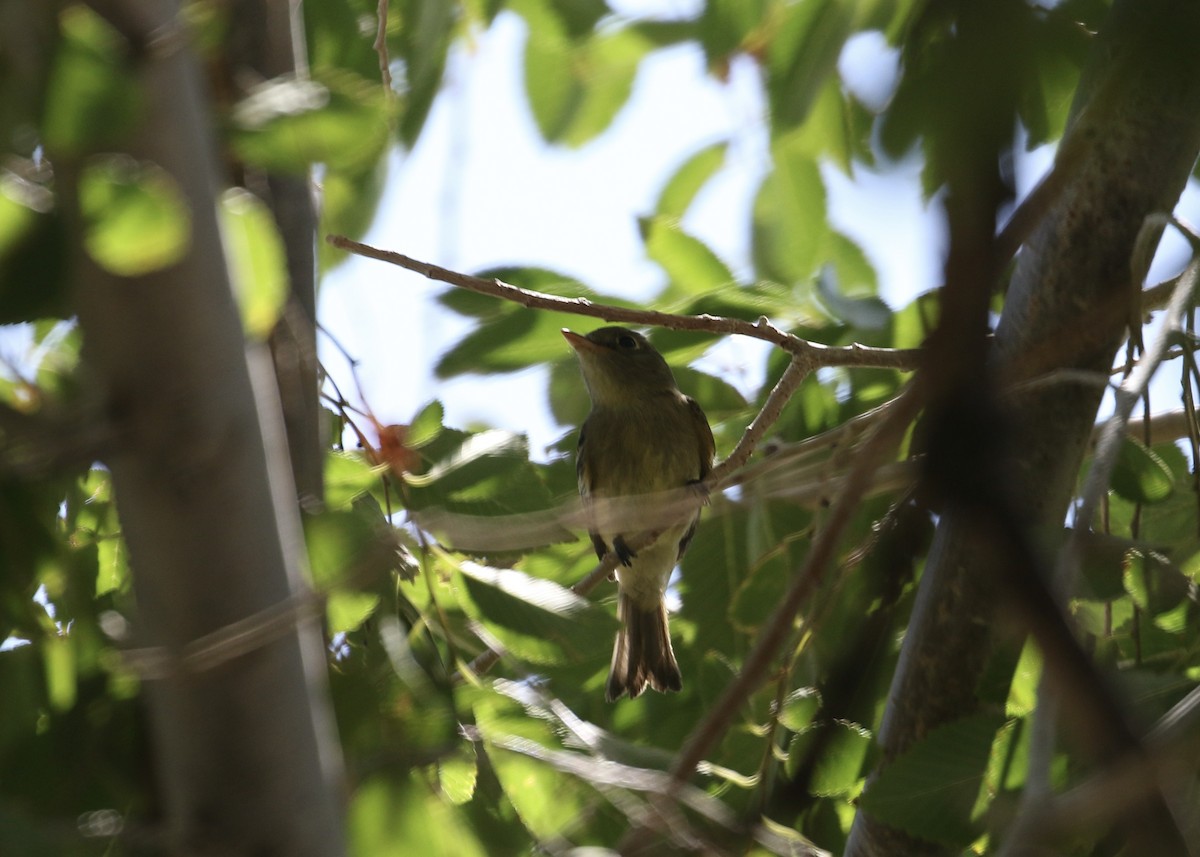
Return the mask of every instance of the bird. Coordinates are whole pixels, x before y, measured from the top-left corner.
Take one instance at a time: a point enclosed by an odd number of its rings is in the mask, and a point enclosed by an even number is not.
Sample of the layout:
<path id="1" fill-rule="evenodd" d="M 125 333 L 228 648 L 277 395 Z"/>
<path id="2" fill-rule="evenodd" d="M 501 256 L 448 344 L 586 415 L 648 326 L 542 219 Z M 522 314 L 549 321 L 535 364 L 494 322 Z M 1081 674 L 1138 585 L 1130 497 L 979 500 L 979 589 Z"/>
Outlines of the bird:
<path id="1" fill-rule="evenodd" d="M 664 594 L 671 572 L 686 549 L 696 529 L 701 510 L 682 522 L 647 513 L 646 522 L 663 521 L 663 529 L 654 541 L 633 551 L 628 544 L 656 530 L 633 530 L 596 511 L 605 500 L 636 497 L 701 485 L 711 469 L 716 446 L 708 420 L 697 402 L 681 392 L 665 359 L 641 333 L 612 325 L 581 335 L 565 328 L 561 332 L 578 357 L 592 407 L 581 427 L 577 452 L 578 489 L 589 512 L 589 534 L 598 557 L 602 558 L 611 550 L 619 560 L 617 617 L 621 625 L 615 640 L 606 688 L 606 699 L 613 703 L 626 693 L 633 700 L 648 686 L 659 692 L 681 691 L 682 677 L 671 644 Z M 628 500 L 622 517 L 628 522 Z"/>

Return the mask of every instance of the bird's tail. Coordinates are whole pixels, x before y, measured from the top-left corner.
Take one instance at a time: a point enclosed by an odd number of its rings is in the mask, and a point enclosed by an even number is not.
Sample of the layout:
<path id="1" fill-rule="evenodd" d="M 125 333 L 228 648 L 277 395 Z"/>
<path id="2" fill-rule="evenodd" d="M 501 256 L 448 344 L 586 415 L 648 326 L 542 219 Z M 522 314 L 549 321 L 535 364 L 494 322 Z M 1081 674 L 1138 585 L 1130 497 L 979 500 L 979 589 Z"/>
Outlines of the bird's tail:
<path id="1" fill-rule="evenodd" d="M 618 619 L 623 623 L 615 642 L 606 690 L 606 699 L 611 703 L 627 692 L 632 699 L 638 697 L 647 685 L 660 692 L 679 691 L 682 685 L 680 671 L 671 646 L 665 602 L 661 599 L 656 607 L 647 610 L 638 606 L 623 591 L 618 597 Z"/>

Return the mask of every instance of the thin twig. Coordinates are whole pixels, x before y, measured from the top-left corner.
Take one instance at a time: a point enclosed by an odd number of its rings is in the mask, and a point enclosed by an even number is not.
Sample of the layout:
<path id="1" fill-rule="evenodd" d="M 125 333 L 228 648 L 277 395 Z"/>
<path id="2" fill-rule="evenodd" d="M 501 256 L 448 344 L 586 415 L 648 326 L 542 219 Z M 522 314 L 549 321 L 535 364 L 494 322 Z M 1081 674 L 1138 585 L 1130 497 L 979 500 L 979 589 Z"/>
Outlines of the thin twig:
<path id="1" fill-rule="evenodd" d="M 818 582 L 832 557 L 842 531 L 858 507 L 858 502 L 877 464 L 918 410 L 920 397 L 911 385 L 897 400 L 885 419 L 865 441 L 830 512 L 829 518 L 814 539 L 807 560 L 797 573 L 789 590 L 760 635 L 754 648 L 746 658 L 738 676 L 727 688 L 708 714 L 689 735 L 672 770 L 673 781 L 677 787 L 682 785 L 728 728 L 736 712 L 759 684 L 791 629 L 797 612 Z"/>
<path id="2" fill-rule="evenodd" d="M 769 342 L 808 362 L 808 370 L 819 367 L 890 368 L 907 371 L 915 369 L 920 353 L 919 349 L 894 349 L 870 347 L 855 343 L 847 346 L 829 346 L 800 338 L 778 329 L 764 316 L 753 322 L 727 317 L 707 315 L 683 315 L 594 303 L 584 298 L 565 298 L 516 287 L 496 279 L 486 279 L 464 274 L 390 251 L 383 250 L 337 235 L 329 235 L 327 240 L 331 245 L 358 255 L 386 262 L 420 274 L 427 278 L 478 293 L 514 302 L 526 307 L 568 313 L 612 321 L 657 326 L 672 329 L 741 335 Z"/>
<path id="3" fill-rule="evenodd" d="M 378 55 L 381 80 L 390 98 L 394 95 L 390 70 L 390 62 L 386 38 L 388 15 L 388 0 L 378 0 L 377 7 L 377 31 L 373 48 Z"/>

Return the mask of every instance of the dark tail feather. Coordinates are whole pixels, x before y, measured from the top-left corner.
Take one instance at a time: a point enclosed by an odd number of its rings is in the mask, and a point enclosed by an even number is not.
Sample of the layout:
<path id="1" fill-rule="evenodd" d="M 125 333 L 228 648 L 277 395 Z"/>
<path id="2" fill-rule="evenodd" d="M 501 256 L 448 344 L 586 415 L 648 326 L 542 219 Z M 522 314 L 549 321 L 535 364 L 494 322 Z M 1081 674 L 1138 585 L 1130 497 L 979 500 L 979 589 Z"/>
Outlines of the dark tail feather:
<path id="1" fill-rule="evenodd" d="M 661 600 L 656 608 L 645 610 L 638 607 L 622 591 L 618 599 L 618 618 L 623 624 L 616 637 L 606 692 L 606 699 L 611 703 L 627 692 L 632 699 L 638 697 L 647 685 L 660 692 L 679 691 L 682 685 L 680 672 L 671 645 L 665 603 Z"/>

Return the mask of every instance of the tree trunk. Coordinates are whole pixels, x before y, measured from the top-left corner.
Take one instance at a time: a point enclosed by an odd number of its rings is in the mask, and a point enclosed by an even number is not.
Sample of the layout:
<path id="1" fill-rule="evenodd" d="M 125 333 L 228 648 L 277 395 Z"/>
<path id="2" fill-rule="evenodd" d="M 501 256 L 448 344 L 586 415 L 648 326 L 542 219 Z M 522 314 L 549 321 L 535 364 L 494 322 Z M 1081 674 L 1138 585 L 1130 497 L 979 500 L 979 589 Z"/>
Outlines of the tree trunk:
<path id="1" fill-rule="evenodd" d="M 1065 186 L 1022 249 L 995 339 L 994 366 L 1002 377 L 1071 368 L 1107 373 L 1126 329 L 1135 283 L 1130 283 L 1134 243 L 1148 214 L 1172 211 L 1200 149 L 1200 81 L 1193 62 L 1193 48 L 1200 36 L 1200 8 L 1182 0 L 1118 0 L 1099 39 L 1075 100 L 1072 121 L 1060 150 L 1058 166 L 1067 178 Z M 970 513 L 948 508 L 941 518 L 904 643 L 879 736 L 885 766 L 938 726 L 980 710 L 979 682 L 1001 638 L 998 607 L 1002 576 L 1013 572 L 986 543 Z M 1005 424 L 1013 450 L 1006 467 L 1010 495 L 1018 499 L 1028 532 L 1061 527 L 1103 391 L 1098 385 L 1055 383 L 1003 399 Z M 858 812 L 846 855 L 947 855 L 952 849 L 922 841 Z"/>
<path id="2" fill-rule="evenodd" d="M 195 64 L 183 40 L 152 44 L 139 60 L 143 120 L 128 153 L 170 173 L 191 209 L 191 246 L 184 260 L 169 268 L 136 278 L 114 277 L 80 254 L 76 298 L 88 369 L 105 396 L 121 445 L 105 462 L 110 467 L 134 579 L 137 645 L 168 656 L 158 677 L 147 677 L 146 690 L 163 805 L 167 852 L 178 854 L 336 855 L 344 852 L 340 804 L 341 762 L 327 698 L 325 653 L 319 624 L 306 612 L 286 609 L 292 598 L 307 591 L 301 573 L 303 546 L 276 385 L 266 347 L 247 353 L 230 288 L 215 216 L 216 161 L 209 114 Z M 128 0 L 110 5 L 145 38 L 177 26 L 178 4 L 167 0 Z M 226 647 L 207 646 L 207 659 L 178 660 L 201 638 L 250 617 L 251 630 L 274 632 L 246 636 Z M 63 196 L 69 211 L 76 191 L 63 169 Z M 265 625 L 259 612 L 275 608 L 276 626 Z"/>

